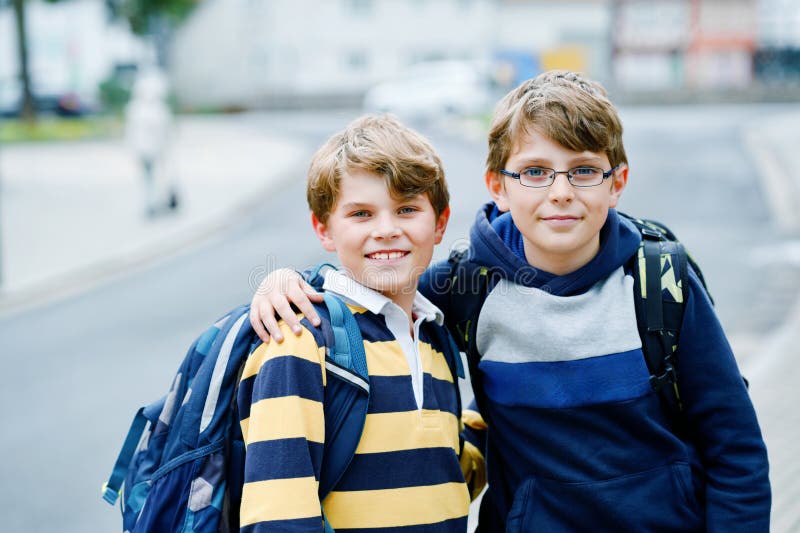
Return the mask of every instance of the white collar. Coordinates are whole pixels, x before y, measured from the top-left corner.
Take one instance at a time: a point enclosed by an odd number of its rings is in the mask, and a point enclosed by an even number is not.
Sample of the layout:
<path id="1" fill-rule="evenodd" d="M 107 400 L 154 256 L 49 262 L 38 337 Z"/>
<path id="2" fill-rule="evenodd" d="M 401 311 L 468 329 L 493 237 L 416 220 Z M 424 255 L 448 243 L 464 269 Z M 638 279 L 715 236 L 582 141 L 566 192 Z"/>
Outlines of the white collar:
<path id="1" fill-rule="evenodd" d="M 339 271 L 333 269 L 329 269 L 324 272 L 323 290 L 333 293 L 346 299 L 351 303 L 365 308 L 375 314 L 385 314 L 385 310 L 388 305 L 396 305 L 393 301 L 382 294 L 361 284 Z M 443 313 L 431 302 L 418 291 L 416 291 L 412 306 L 412 312 L 418 319 L 422 318 L 425 321 L 434 321 L 441 326 L 444 319 Z"/>

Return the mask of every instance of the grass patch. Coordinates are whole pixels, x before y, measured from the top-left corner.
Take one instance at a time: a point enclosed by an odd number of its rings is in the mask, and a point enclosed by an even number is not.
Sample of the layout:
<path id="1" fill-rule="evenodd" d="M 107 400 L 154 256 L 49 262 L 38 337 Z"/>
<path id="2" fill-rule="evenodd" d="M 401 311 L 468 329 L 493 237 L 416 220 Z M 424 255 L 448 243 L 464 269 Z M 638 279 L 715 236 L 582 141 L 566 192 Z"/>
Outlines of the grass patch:
<path id="1" fill-rule="evenodd" d="M 17 119 L 6 119 L 0 120 L 0 143 L 60 141 L 71 141 L 108 138 L 120 135 L 123 128 L 121 119 L 111 116 L 93 116 L 91 117 L 67 118 L 45 117 L 39 118 L 36 122 L 30 123 Z"/>

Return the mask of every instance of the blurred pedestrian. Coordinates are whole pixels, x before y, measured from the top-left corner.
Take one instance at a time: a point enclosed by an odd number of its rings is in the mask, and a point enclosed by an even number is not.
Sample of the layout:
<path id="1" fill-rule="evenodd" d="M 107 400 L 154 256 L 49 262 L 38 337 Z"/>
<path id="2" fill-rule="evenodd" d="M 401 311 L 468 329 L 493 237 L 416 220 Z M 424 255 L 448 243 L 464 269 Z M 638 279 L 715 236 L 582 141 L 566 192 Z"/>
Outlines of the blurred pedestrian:
<path id="1" fill-rule="evenodd" d="M 144 182 L 145 212 L 148 217 L 176 209 L 179 205 L 177 190 L 173 180 L 168 177 L 165 171 L 165 161 L 169 146 L 173 122 L 172 113 L 167 103 L 168 83 L 164 74 L 158 69 L 148 68 L 139 73 L 134 83 L 131 100 L 126 109 L 126 140 L 141 165 Z"/>

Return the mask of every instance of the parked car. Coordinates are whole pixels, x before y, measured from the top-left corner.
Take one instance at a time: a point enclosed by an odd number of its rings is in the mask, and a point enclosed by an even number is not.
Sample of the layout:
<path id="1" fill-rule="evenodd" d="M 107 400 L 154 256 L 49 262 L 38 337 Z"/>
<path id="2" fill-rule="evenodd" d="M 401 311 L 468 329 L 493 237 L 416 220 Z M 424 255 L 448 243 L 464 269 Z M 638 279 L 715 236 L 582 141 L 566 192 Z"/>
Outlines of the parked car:
<path id="1" fill-rule="evenodd" d="M 64 91 L 48 90 L 35 86 L 33 90 L 33 105 L 36 112 L 41 114 L 50 115 L 54 114 L 59 116 L 68 117 L 81 116 L 93 112 L 96 106 L 91 105 L 88 99 L 74 92 Z M 0 81 L 0 116 L 7 117 L 18 117 L 22 110 L 22 84 L 17 80 Z"/>
<path id="2" fill-rule="evenodd" d="M 389 112 L 407 120 L 424 120 L 449 115 L 467 115 L 481 113 L 488 109 L 492 101 L 488 77 L 483 74 L 480 69 L 470 63 L 455 61 L 437 61 L 415 64 L 397 78 L 376 84 L 365 93 L 363 105 L 366 112 Z"/>

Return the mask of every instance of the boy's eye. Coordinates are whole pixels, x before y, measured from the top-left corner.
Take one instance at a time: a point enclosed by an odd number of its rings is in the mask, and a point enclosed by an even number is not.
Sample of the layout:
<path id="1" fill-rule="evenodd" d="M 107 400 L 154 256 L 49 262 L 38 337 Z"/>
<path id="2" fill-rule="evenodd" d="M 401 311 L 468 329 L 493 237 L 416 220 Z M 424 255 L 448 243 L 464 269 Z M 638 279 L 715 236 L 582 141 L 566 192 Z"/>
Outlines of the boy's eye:
<path id="1" fill-rule="evenodd" d="M 541 177 L 549 175 L 550 171 L 551 170 L 539 167 L 530 167 L 522 170 L 520 173 L 522 176 L 531 177 Z"/>
<path id="2" fill-rule="evenodd" d="M 592 167 L 577 167 L 570 170 L 571 175 L 584 176 L 592 176 L 598 173 L 599 169 Z"/>
<path id="3" fill-rule="evenodd" d="M 365 210 L 361 210 L 353 212 L 349 215 L 352 217 L 365 217 L 369 216 L 369 212 Z"/>
<path id="4" fill-rule="evenodd" d="M 413 206 L 407 206 L 400 208 L 398 212 L 401 214 L 409 214 L 417 211 L 417 208 Z"/>

